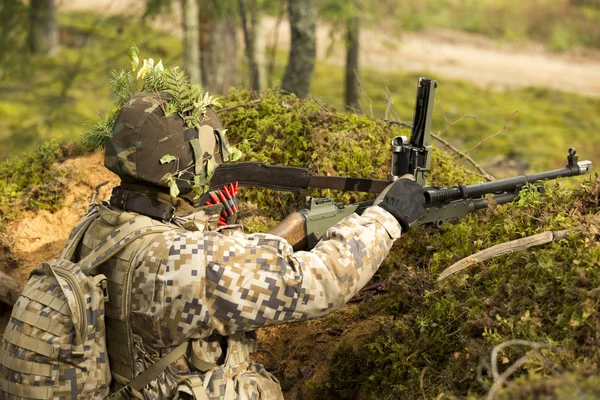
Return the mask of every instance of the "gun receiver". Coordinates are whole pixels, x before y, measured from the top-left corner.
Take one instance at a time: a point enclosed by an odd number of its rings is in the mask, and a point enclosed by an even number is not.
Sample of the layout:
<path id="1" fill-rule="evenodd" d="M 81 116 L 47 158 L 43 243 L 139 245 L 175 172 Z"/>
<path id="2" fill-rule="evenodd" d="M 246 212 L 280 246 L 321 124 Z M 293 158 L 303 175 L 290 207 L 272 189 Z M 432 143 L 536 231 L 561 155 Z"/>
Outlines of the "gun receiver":
<path id="1" fill-rule="evenodd" d="M 435 90 L 437 86 L 437 81 L 425 78 L 419 78 L 417 90 L 411 135 L 410 140 L 405 136 L 398 136 L 393 138 L 392 143 L 392 158 L 390 180 L 396 180 L 401 176 L 407 174 L 412 174 L 421 186 L 425 185 L 426 179 L 431 166 L 431 155 L 432 151 L 431 142 L 431 122 L 434 103 Z"/>

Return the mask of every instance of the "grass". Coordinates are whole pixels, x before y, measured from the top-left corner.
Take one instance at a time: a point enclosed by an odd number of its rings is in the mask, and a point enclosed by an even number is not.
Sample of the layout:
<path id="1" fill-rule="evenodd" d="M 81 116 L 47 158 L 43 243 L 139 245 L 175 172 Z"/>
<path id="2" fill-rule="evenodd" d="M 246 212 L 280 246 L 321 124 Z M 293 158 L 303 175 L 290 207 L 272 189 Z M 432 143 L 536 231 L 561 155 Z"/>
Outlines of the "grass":
<path id="1" fill-rule="evenodd" d="M 96 112 L 106 112 L 114 102 L 108 83 L 110 69 L 130 68 L 127 53 L 131 42 L 136 42 L 142 49 L 141 57 L 161 59 L 170 65 L 181 65 L 181 41 L 167 34 L 150 29 L 141 22 L 115 17 L 102 17 L 89 13 L 64 13 L 59 16 L 62 43 L 59 57 L 55 58 L 12 53 L 4 69 L 4 78 L 0 84 L 0 157 L 7 157 L 25 151 L 33 151 L 46 141 L 56 139 L 61 142 L 77 141 L 84 128 L 84 122 L 96 118 Z"/>

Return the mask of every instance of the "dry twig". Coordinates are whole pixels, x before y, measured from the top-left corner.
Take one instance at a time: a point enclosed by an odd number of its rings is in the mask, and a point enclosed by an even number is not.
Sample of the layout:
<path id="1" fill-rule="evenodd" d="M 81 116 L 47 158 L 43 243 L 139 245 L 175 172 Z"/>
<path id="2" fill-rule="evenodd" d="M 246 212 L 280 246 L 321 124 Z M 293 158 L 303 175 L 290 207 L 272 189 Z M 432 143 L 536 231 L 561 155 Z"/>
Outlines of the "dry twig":
<path id="1" fill-rule="evenodd" d="M 469 154 L 470 153 L 484 143 L 489 140 L 493 138 L 506 131 L 507 131 L 507 127 L 508 123 L 512 118 L 512 117 L 518 113 L 518 109 L 508 116 L 503 127 L 503 129 L 483 139 L 469 150 L 465 152 L 465 154 Z"/>
<path id="2" fill-rule="evenodd" d="M 544 359 L 538 351 L 543 348 L 547 348 L 557 351 L 562 351 L 564 350 L 548 344 L 519 339 L 512 339 L 496 345 L 492 350 L 491 357 L 491 371 L 494 382 L 485 400 L 493 400 L 498 392 L 504 385 L 507 381 L 509 377 L 513 374 L 528 361 L 534 357 L 538 357 Z M 510 366 L 501 374 L 498 371 L 498 367 L 497 360 L 499 352 L 506 347 L 514 345 L 529 346 L 535 350 L 534 352 L 521 357 Z"/>
<path id="3" fill-rule="evenodd" d="M 473 158 L 466 154 L 462 152 L 448 141 L 432 133 L 430 134 L 434 139 L 439 141 L 451 150 L 466 160 L 470 163 L 480 172 L 483 177 L 489 181 L 493 181 L 496 179 L 484 170 Z"/>
<path id="4" fill-rule="evenodd" d="M 369 103 L 370 117 L 375 118 L 371 100 L 370 98 L 364 90 L 361 83 L 360 78 L 357 71 L 355 70 L 354 69 L 354 74 L 355 74 L 358 86 L 361 92 L 367 99 Z M 360 98 L 359 101 L 359 105 L 362 111 L 362 106 L 360 103 Z"/>
<path id="5" fill-rule="evenodd" d="M 387 123 L 389 125 L 396 125 L 401 127 L 412 128 L 412 123 L 405 123 L 400 121 L 384 119 L 383 122 Z"/>
<path id="6" fill-rule="evenodd" d="M 394 109 L 392 105 L 393 104 L 393 100 L 390 92 L 388 88 L 386 86 L 385 88 L 386 110 L 384 116 L 384 121 L 388 121 L 390 113 L 393 113 L 393 118 L 397 121 L 401 120 L 400 119 L 398 115 Z M 413 127 L 409 123 L 408 127 Z"/>
<path id="7" fill-rule="evenodd" d="M 468 115 L 465 115 L 461 117 L 454 121 L 449 121 L 446 117 L 442 106 L 438 105 L 440 109 L 442 118 L 446 124 L 445 128 L 437 134 L 440 136 L 440 137 L 447 132 L 449 128 L 457 124 L 463 120 L 466 119 L 475 119 L 476 117 Z"/>
<path id="8" fill-rule="evenodd" d="M 427 369 L 427 367 L 424 367 L 420 375 L 420 387 L 421 393 L 424 399 L 427 400 L 426 391 L 425 393 L 424 386 L 424 376 Z"/>

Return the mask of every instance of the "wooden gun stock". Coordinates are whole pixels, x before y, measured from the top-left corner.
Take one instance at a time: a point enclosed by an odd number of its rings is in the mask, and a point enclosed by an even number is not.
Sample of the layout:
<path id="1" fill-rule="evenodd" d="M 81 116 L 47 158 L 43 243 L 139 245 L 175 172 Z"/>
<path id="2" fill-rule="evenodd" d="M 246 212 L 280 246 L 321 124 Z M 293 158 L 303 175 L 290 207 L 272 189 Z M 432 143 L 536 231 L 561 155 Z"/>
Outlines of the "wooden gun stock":
<path id="1" fill-rule="evenodd" d="M 287 240 L 290 245 L 292 245 L 295 251 L 306 250 L 308 246 L 308 236 L 306 230 L 306 226 L 305 217 L 299 212 L 293 212 L 284 219 L 277 225 L 267 232 L 270 234 L 281 237 Z"/>

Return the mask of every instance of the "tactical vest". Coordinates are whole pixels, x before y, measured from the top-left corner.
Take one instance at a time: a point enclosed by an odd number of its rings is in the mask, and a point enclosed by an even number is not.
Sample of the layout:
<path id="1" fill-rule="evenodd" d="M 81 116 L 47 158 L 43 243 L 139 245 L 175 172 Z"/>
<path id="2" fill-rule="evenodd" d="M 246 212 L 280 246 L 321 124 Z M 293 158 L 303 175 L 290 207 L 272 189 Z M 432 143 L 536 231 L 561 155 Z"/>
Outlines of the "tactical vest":
<path id="1" fill-rule="evenodd" d="M 221 354 L 222 348 L 214 348 L 223 342 L 216 337 L 214 341 L 198 340 L 189 345 L 187 357 L 175 356 L 182 369 L 198 371 L 194 374 L 180 375 L 173 372 L 173 368 L 166 369 L 173 359 L 156 374 L 161 376 L 145 389 L 151 390 L 154 398 L 170 397 L 175 386 L 181 396 L 203 400 L 211 398 L 242 399 L 248 398 L 242 393 L 236 396 L 236 387 L 256 387 L 258 380 L 262 392 L 269 396 L 260 398 L 282 399 L 278 381 L 259 366 L 249 361 L 249 355 L 257 349 L 254 331 L 249 334 L 241 332 L 222 339 L 226 342 L 226 354 Z M 113 381 L 111 391 L 114 398 L 143 398 L 139 390 L 149 382 L 137 382 L 137 389 L 125 386 L 144 370 L 149 368 L 165 354 L 160 354 L 145 345 L 139 336 L 135 335 L 130 319 L 132 280 L 137 255 L 152 243 L 154 235 L 147 235 L 136 240 L 99 267 L 95 273 L 105 275 L 108 283 L 108 301 L 105 306 L 106 340 Z M 192 231 L 217 230 L 220 207 L 212 207 L 179 219 L 179 226 L 168 224 L 134 213 L 113 210 L 103 205 L 100 209 L 100 215 L 88 228 L 80 244 L 78 255 L 83 258 L 99 245 L 117 229 L 127 223 L 134 229 L 152 226 L 170 226 L 173 230 Z M 220 387 L 219 397 L 207 396 L 208 383 L 212 380 L 214 387 Z"/>

